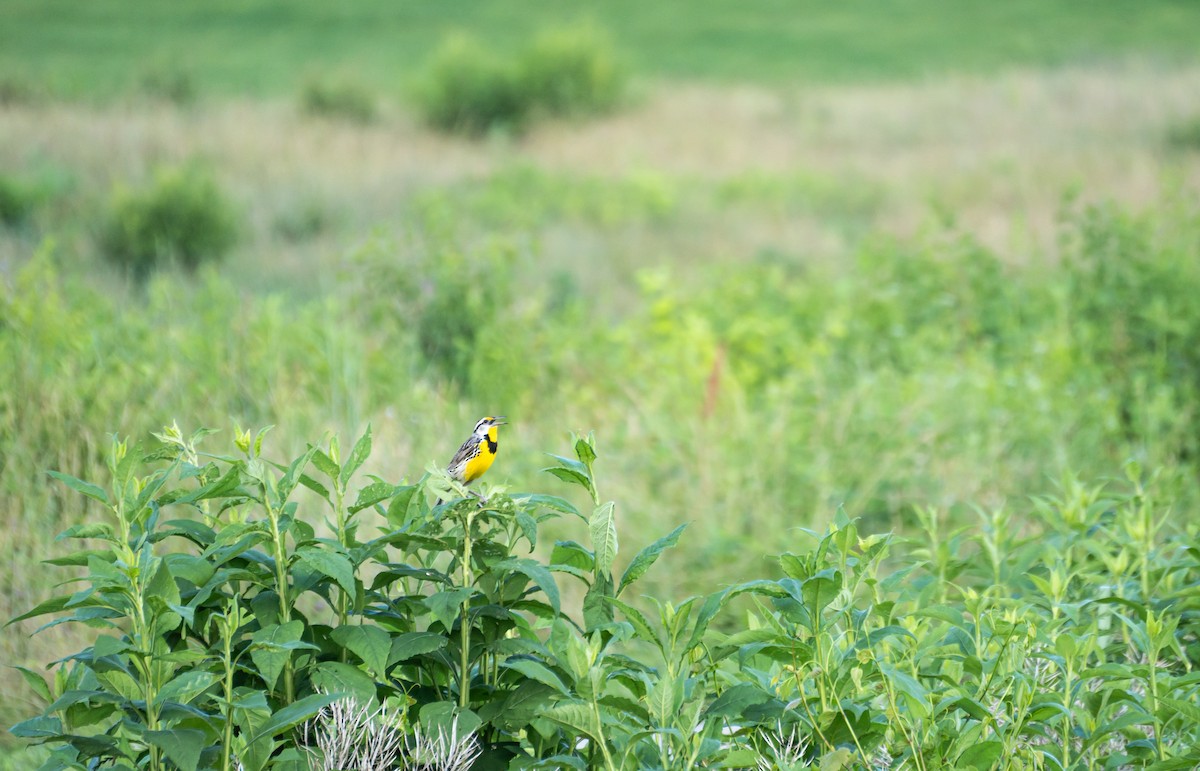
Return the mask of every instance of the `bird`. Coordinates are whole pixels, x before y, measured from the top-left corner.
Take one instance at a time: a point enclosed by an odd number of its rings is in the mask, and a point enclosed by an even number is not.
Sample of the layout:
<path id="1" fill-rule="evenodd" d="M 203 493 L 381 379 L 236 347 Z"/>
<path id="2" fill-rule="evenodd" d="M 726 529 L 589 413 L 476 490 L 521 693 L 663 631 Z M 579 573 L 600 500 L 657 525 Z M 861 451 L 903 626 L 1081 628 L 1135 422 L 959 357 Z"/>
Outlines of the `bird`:
<path id="1" fill-rule="evenodd" d="M 498 451 L 498 426 L 507 424 L 504 416 L 486 416 L 477 422 L 472 433 L 462 444 L 452 458 L 447 467 L 447 471 L 451 477 L 461 484 L 468 485 L 481 476 L 490 468 Z M 443 502 L 439 499 L 436 506 Z"/>

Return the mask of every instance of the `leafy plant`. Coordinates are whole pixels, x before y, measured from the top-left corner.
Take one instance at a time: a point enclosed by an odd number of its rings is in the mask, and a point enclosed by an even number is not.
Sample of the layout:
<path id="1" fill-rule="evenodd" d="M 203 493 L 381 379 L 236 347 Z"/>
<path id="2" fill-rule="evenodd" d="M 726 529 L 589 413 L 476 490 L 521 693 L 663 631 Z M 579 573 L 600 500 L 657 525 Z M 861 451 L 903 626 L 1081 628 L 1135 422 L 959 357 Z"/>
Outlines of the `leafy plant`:
<path id="1" fill-rule="evenodd" d="M 475 39 L 460 34 L 447 38 L 435 53 L 416 91 L 417 100 L 426 121 L 436 129 L 478 136 L 494 130 L 519 130 L 527 114 L 529 106 L 517 88 L 514 66 L 488 53 Z"/>
<path id="2" fill-rule="evenodd" d="M 551 115 L 586 115 L 606 112 L 616 106 L 624 93 L 626 73 L 618 62 L 611 40 L 594 26 L 580 26 L 547 29 L 538 34 L 531 45 L 520 53 L 517 62 L 517 83 L 523 99 L 536 109 Z"/>
<path id="3" fill-rule="evenodd" d="M 312 76 L 307 79 L 301 88 L 299 100 L 302 111 L 311 115 L 343 119 L 354 123 L 365 124 L 375 119 L 377 112 L 376 98 L 366 86 L 345 75 L 338 76 Z"/>
<path id="4" fill-rule="evenodd" d="M 238 237 L 235 211 L 210 174 L 193 163 L 179 167 L 158 169 L 151 186 L 136 192 L 120 186 L 113 192 L 108 217 L 100 237 L 105 255 L 114 264 L 142 280 L 153 270 L 169 264 L 177 264 L 188 270 L 194 270 L 204 263 L 218 261 L 233 245 Z"/>

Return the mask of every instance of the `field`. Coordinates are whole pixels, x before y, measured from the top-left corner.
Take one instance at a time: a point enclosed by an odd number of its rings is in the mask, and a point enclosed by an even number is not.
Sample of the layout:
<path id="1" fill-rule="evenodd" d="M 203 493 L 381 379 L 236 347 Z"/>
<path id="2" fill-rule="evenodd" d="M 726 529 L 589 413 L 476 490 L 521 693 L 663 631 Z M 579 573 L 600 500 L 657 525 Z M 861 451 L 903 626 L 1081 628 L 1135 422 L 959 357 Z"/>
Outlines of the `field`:
<path id="1" fill-rule="evenodd" d="M 305 583 L 311 594 L 280 611 L 351 629 L 429 636 L 467 662 L 469 633 L 506 635 L 456 619 L 419 584 L 383 582 L 406 559 L 445 572 L 449 592 L 522 578 L 534 598 L 449 596 L 527 614 L 510 635 L 545 645 L 503 660 L 432 700 L 421 688 L 471 669 L 427 653 L 391 673 L 417 700 L 482 718 L 494 768 L 505 736 L 547 756 L 585 740 L 587 767 L 770 767 L 1191 768 L 1197 760 L 1200 451 L 1200 63 L 1193 46 L 1200 8 L 1190 3 L 871 3 L 871 12 L 815 3 L 653 5 L 416 6 L 243 3 L 73 6 L 21 1 L 0 8 L 0 507 L 11 559 L 0 573 L 0 617 L 15 618 L 57 593 L 50 581 L 115 581 L 86 555 L 57 568 L 40 564 L 73 551 L 55 535 L 83 522 L 150 530 L 142 503 L 122 510 L 120 479 L 162 479 L 164 519 L 195 516 L 214 534 L 169 535 L 155 558 L 174 569 L 251 520 L 282 526 L 258 452 L 237 447 L 241 431 L 267 427 L 261 457 L 287 464 L 339 436 L 342 460 L 370 426 L 371 450 L 335 501 L 302 484 L 294 491 L 304 528 L 263 539 L 261 550 L 295 571 L 241 577 L 265 593 Z M 612 114 L 543 119 L 472 138 L 437 132 L 421 121 L 412 98 L 431 53 L 452 29 L 473 30 L 499 56 L 518 49 L 535 29 L 582 20 L 612 37 L 631 90 Z M 115 203 L 172 174 L 209 181 L 230 200 L 233 248 L 219 264 L 153 270 L 140 279 L 105 262 Z M 486 414 L 507 414 L 482 543 L 498 551 L 459 575 L 471 505 L 433 513 L 412 492 Z M 326 649 L 252 667 L 278 711 L 335 670 L 362 692 L 388 666 L 350 633 L 320 637 L 317 621 L 302 639 Z M 33 670 L 98 643 L 92 626 L 20 620 L 0 635 L 5 660 Z M 220 710 L 219 645 L 208 664 L 173 663 L 197 709 Z M 8 727 L 47 706 L 20 671 L 5 669 L 0 717 Z M 643 547 L 687 524 L 633 589 L 596 611 Z M 312 82 L 329 72 L 373 109 L 311 109 Z M 594 432 L 596 492 L 542 472 L 560 454 L 590 467 L 587 433 Z M 522 728 L 493 717 L 519 689 L 558 717 Z M 233 612 L 180 578 L 174 596 L 213 623 Z M 182 641 L 133 615 L 116 623 L 136 646 Z M 413 601 L 421 624 L 354 612 L 354 586 L 369 607 Z M 124 539 L 87 531 L 105 566 L 140 559 Z M 224 767 L 213 757 L 164 755 L 140 745 L 150 767 Z M 418 525 L 441 542 L 392 540 L 367 557 L 372 538 Z M 46 754 L 7 737 L 9 768 L 34 768 Z M 236 732 L 250 758 L 265 718 L 247 707 Z M 112 463 L 113 433 L 150 456 L 142 465 Z M 505 539 L 553 509 L 530 550 Z M 213 427 L 195 448 L 152 436 L 177 423 L 184 436 Z M 243 491 L 193 492 L 232 470 Z M 581 654 L 622 688 L 613 694 L 590 681 Z M 350 580 L 316 552 L 357 556 Z M 379 497 L 349 517 L 349 500 L 380 483 Z M 58 710 L 100 714 L 107 695 Z M 559 608 L 591 636 L 553 620 Z M 100 485 L 61 484 L 47 470 Z M 562 587 L 546 592 L 546 564 Z"/>

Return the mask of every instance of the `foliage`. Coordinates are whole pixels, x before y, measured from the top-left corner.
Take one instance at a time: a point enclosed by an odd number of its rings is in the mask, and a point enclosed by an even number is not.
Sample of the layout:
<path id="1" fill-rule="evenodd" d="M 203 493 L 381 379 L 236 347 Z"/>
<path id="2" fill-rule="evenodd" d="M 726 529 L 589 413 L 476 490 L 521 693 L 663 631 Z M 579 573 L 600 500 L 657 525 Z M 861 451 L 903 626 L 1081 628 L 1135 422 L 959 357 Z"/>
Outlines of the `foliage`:
<path id="1" fill-rule="evenodd" d="M 0 174 L 0 224 L 11 227 L 19 225 L 27 221 L 33 212 L 38 198 L 37 191 L 24 181 L 5 174 Z"/>
<path id="2" fill-rule="evenodd" d="M 516 50 L 539 25 L 575 25 L 582 16 L 609 30 L 641 74 L 668 81 L 684 78 L 780 85 L 926 78 L 964 71 L 977 74 L 1147 59 L 1154 63 L 1196 63 L 1193 29 L 1200 25 L 1200 9 L 1190 3 L 1114 0 L 1098 5 L 1079 0 L 984 2 L 870 0 L 863 4 L 809 3 L 798 13 L 781 13 L 777 3 L 761 0 L 732 4 L 724 0 L 691 0 L 647 4 L 638 0 L 586 0 L 565 4 L 514 7 L 508 0 L 471 0 L 466 7 L 440 3 L 398 7 L 387 0 L 363 0 L 331 17 L 327 4 L 316 0 L 186 0 L 157 7 L 149 16 L 117 0 L 93 0 L 87 24 L 78 24 L 73 0 L 7 0 L 8 22 L 0 31 L 0 72 L 21 71 L 52 81 L 57 92 L 107 100 L 133 89 L 142 64 L 165 51 L 185 52 L 203 93 L 284 98 L 292 97 L 315 60 L 328 65 L 352 61 L 363 79 L 378 91 L 392 86 L 398 72 L 411 72 L 430 56 L 445 30 L 457 27 L 504 50 Z M 155 35 L 139 34 L 153 22 Z"/>
<path id="3" fill-rule="evenodd" d="M 625 86 L 625 74 L 617 59 L 611 39 L 593 26 L 575 26 L 546 30 L 539 33 L 530 46 L 519 54 L 517 62 L 517 83 L 523 99 L 535 109 L 551 115 L 582 115 L 602 113 L 613 108 L 622 96 Z"/>
<path id="4" fill-rule="evenodd" d="M 51 476 L 108 511 L 105 521 L 80 522 L 59 536 L 91 545 L 49 562 L 83 569 L 81 588 L 43 602 L 16 620 L 65 613 L 47 624 L 80 623 L 102 630 L 88 647 L 60 662 L 50 683 L 30 669 L 21 673 L 47 705 L 45 713 L 12 727 L 13 733 L 54 747 L 45 769 L 82 769 L 99 761 L 155 769 L 338 767 L 370 746 L 379 758 L 407 757 L 403 767 L 428 767 L 427 753 L 479 758 L 484 767 L 530 768 L 667 769 L 760 767 L 784 759 L 795 767 L 1033 768 L 1186 767 L 1199 761 L 1200 641 L 1191 603 L 1200 574 L 1196 526 L 1176 527 L 1154 496 L 1155 482 L 1132 465 L 1125 495 L 1068 482 L 1060 496 L 1039 501 L 1036 533 L 1020 534 L 1005 511 L 980 512 L 980 528 L 948 530 L 936 509 L 921 512 L 922 536 L 907 543 L 889 535 L 861 536 L 856 523 L 841 515 L 824 533 L 797 530 L 778 562 L 782 577 L 752 579 L 679 602 L 633 596 L 628 590 L 680 538 L 682 527 L 644 547 L 619 572 L 617 508 L 597 490 L 595 440 L 579 437 L 572 457 L 555 456 L 547 472 L 587 493 L 584 513 L 563 498 L 483 487 L 477 500 L 439 469 L 410 484 L 357 475 L 373 449 L 369 428 L 344 455 L 335 437 L 282 464 L 262 455 L 266 431 L 237 433 L 235 456 L 204 454 L 197 448 L 205 430 L 186 437 L 174 425 L 156 435 L 162 446 L 150 452 L 113 439 L 107 487 L 53 471 Z M 566 514 L 588 541 L 559 540 L 544 561 L 531 557 L 546 522 Z M 564 605 L 560 580 L 583 585 L 581 607 Z M 364 534 L 371 520 L 386 522 L 375 537 Z M 316 510 L 326 514 L 324 533 L 314 521 Z M 325 726 L 308 746 L 310 725 Z"/>
<path id="5" fill-rule="evenodd" d="M 193 71 L 173 61 L 161 59 L 153 62 L 141 73 L 140 90 L 148 96 L 179 106 L 190 105 L 196 101 L 199 89 L 198 80 Z"/>
<path id="6" fill-rule="evenodd" d="M 1193 151 L 1200 151 L 1200 117 L 1192 117 L 1189 119 L 1178 121 L 1167 130 L 1166 141 L 1168 146 L 1178 150 Z"/>
<path id="7" fill-rule="evenodd" d="M 537 115 L 555 116 L 596 114 L 615 107 L 624 89 L 624 72 L 617 62 L 610 40 L 592 27 L 566 27 L 542 32 L 530 46 L 511 59 L 487 51 L 477 40 L 461 33 L 447 38 L 433 57 L 417 90 L 418 102 L 427 122 L 438 129 L 478 136 L 496 130 L 520 131 L 529 117 Z"/>
<path id="8" fill-rule="evenodd" d="M 513 65 L 488 52 L 473 38 L 459 34 L 447 38 L 433 56 L 416 91 L 417 101 L 426 121 L 437 129 L 471 135 L 481 135 L 494 130 L 520 130 L 530 106 L 518 91 Z"/>
<path id="9" fill-rule="evenodd" d="M 234 244 L 237 237 L 237 218 L 233 207 L 210 174 L 195 164 L 157 169 L 151 186 L 139 190 L 119 187 L 114 191 L 101 238 L 104 253 L 111 262 L 139 279 L 145 279 L 152 270 L 174 263 L 190 271 L 205 263 L 218 261 Z"/>
<path id="10" fill-rule="evenodd" d="M 375 119 L 377 112 L 376 97 L 364 84 L 345 75 L 335 76 L 314 75 L 309 77 L 301 88 L 299 99 L 301 110 L 310 115 L 343 119 L 354 123 L 365 124 Z"/>

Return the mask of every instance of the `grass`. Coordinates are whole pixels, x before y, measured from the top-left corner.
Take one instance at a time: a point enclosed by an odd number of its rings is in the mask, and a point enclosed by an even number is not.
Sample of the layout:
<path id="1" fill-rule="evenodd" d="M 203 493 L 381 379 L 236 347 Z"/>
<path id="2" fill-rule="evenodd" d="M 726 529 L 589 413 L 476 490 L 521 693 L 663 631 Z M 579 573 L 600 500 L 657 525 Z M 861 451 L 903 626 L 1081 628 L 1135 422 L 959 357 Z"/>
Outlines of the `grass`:
<path id="1" fill-rule="evenodd" d="M 503 51 L 518 51 L 525 22 L 497 3 L 470 7 L 150 6 L 137 16 L 107 1 L 74 8 L 21 2 L 0 9 L 0 71 L 29 86 L 0 109 L 0 168 L 22 196 L 20 225 L 0 227 L 0 361 L 0 527 L 9 534 L 10 568 L 0 573 L 0 617 L 11 617 L 45 599 L 40 560 L 60 554 L 55 532 L 102 515 L 96 505 L 48 482 L 47 469 L 104 482 L 111 431 L 154 446 L 149 433 L 171 423 L 220 429 L 204 446 L 230 446 L 236 426 L 272 425 L 272 457 L 293 457 L 332 431 L 347 440 L 372 424 L 376 448 L 361 471 L 398 483 L 445 459 L 481 414 L 510 416 L 491 482 L 562 495 L 541 469 L 570 430 L 598 430 L 606 497 L 615 498 L 623 570 L 641 539 L 689 522 L 682 550 L 666 553 L 638 591 L 674 599 L 752 578 L 813 580 L 804 567 L 768 556 L 790 549 L 809 560 L 807 529 L 856 517 L 861 533 L 896 531 L 888 562 L 895 621 L 918 639 L 881 643 L 877 662 L 859 662 L 852 614 L 868 606 L 836 605 L 824 654 L 867 669 L 779 696 L 823 699 L 833 687 L 868 711 L 890 698 L 891 718 L 951 764 L 975 738 L 979 753 L 1030 749 L 953 711 L 947 722 L 903 723 L 930 696 L 984 700 L 937 642 L 1029 628 L 1013 649 L 989 636 L 979 660 L 1007 677 L 1004 707 L 1016 719 L 1024 693 L 1056 697 L 1089 743 L 1120 706 L 1111 694 L 1163 686 L 1185 703 L 1196 638 L 1184 618 L 1163 680 L 1109 642 L 1058 651 L 1049 636 L 1100 639 L 1117 619 L 1077 610 L 1113 585 L 1160 615 L 1195 586 L 1190 513 L 1200 501 L 1198 253 L 1200 154 L 1189 153 L 1200 69 L 1183 43 L 1199 12 L 1190 3 L 1106 4 L 1049 3 L 876 5 L 870 15 L 815 2 L 784 18 L 775 3 L 706 7 L 683 24 L 671 6 L 629 12 L 623 4 L 541 9 L 536 26 L 586 16 L 610 32 L 642 83 L 641 97 L 618 114 L 585 123 L 539 123 L 522 138 L 467 142 L 437 136 L 391 105 L 369 124 L 313 117 L 296 109 L 304 53 L 317 47 L 374 94 L 399 96 L 410 73 L 452 26 L 473 30 Z M 111 190 L 149 184 L 156 168 L 201 161 L 245 217 L 238 242 L 221 266 L 190 274 L 168 268 L 139 288 L 103 265 L 100 237 Z M 95 632 L 55 626 L 30 641 L 26 621 L 0 638 L 5 661 L 36 668 L 91 643 Z M 1079 707 L 1046 668 L 1053 658 L 1129 668 Z M 3 670 L 0 721 L 10 724 L 41 708 L 14 670 Z M 724 636 L 754 620 L 755 633 L 794 622 L 742 601 L 713 630 Z M 1043 732 L 1061 754 L 1098 763 L 1103 742 L 1074 749 L 1052 720 Z M 555 541 L 589 534 L 549 523 L 532 558 L 551 559 Z M 783 683 L 796 672 L 758 660 L 754 677 Z M 1151 708 L 1144 724 L 1186 739 L 1179 725 Z M 1148 616 L 1131 610 L 1123 635 L 1150 634 Z M 175 69 L 149 64 L 165 49 L 187 51 Z M 578 609 L 583 591 L 564 587 L 563 607 Z M 905 602 L 953 607 L 938 619 Z M 1148 577 L 1169 574 L 1173 583 L 1156 594 Z M 704 676 L 743 677 L 724 663 Z M 907 682 L 903 667 L 940 677 Z M 0 762 L 31 768 L 30 754 Z"/>
<path id="2" fill-rule="evenodd" d="M 1045 3 L 1032 0 L 1006 2 L 927 0 L 918 7 L 899 0 L 876 0 L 867 6 L 761 0 L 733 5 L 717 1 L 647 5 L 630 0 L 563 5 L 541 2 L 520 13 L 501 0 L 479 0 L 466 4 L 392 4 L 377 0 L 335 10 L 317 2 L 217 2 L 157 3 L 134 9 L 113 0 L 102 0 L 83 7 L 64 1 L 13 0 L 0 13 L 0 69 L 47 82 L 55 92 L 104 99 L 135 90 L 146 77 L 145 61 L 177 61 L 193 75 L 200 94 L 274 96 L 294 94 L 311 68 L 353 70 L 370 89 L 400 95 L 408 79 L 450 30 L 463 29 L 505 51 L 517 50 L 538 27 L 590 18 L 611 31 L 619 48 L 629 52 L 631 68 L 647 76 L 781 84 L 892 80 L 960 72 L 990 73 L 1005 68 L 1056 66 L 1147 56 L 1164 62 L 1195 61 L 1192 30 L 1200 24 L 1200 8 L 1180 0 Z"/>

